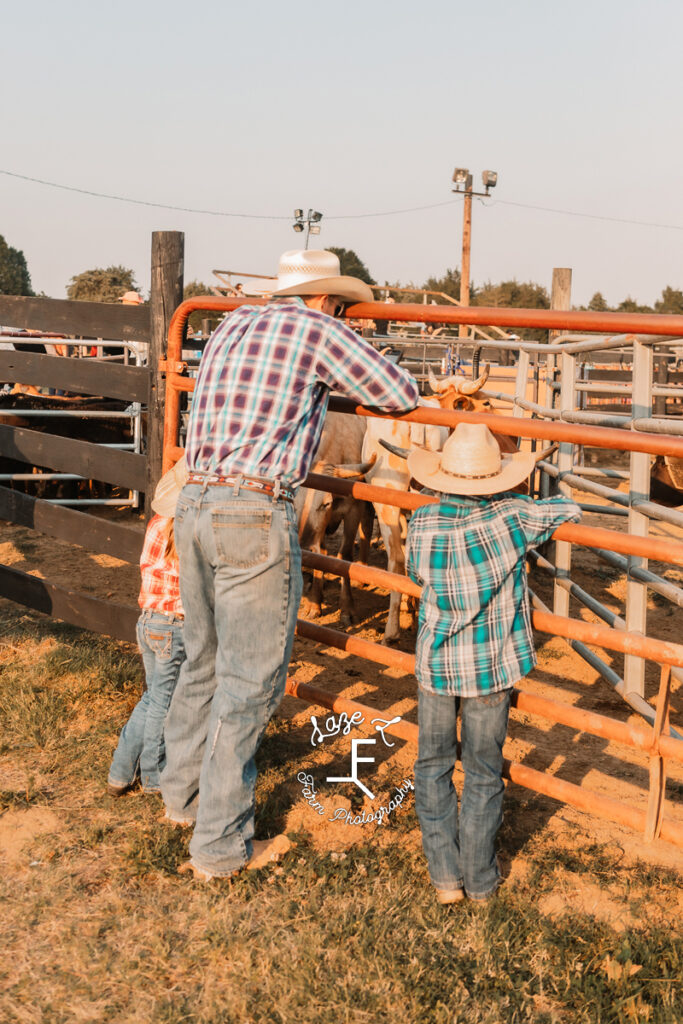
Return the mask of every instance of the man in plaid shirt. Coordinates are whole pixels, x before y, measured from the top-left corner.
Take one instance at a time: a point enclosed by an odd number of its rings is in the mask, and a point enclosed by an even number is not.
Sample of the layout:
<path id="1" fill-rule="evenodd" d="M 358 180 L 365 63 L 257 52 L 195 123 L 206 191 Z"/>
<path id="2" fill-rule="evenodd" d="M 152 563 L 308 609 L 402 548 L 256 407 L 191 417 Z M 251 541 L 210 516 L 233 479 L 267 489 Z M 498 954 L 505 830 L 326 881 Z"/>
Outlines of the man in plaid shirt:
<path id="1" fill-rule="evenodd" d="M 372 301 L 371 288 L 356 279 L 340 275 L 338 258 L 327 251 L 286 252 L 280 260 L 277 289 L 266 306 L 241 306 L 218 327 L 207 346 L 201 362 L 189 418 L 186 453 L 190 476 L 176 507 L 176 530 L 187 656 L 166 724 L 167 766 L 160 781 L 169 821 L 195 825 L 186 869 L 201 879 L 229 876 L 244 866 L 258 867 L 278 857 L 290 845 L 283 835 L 267 841 L 254 840 L 255 755 L 268 722 L 283 695 L 302 587 L 300 549 L 292 496 L 306 476 L 318 445 L 331 389 L 388 411 L 405 412 L 417 406 L 418 390 L 413 377 L 384 358 L 334 317 L 343 311 L 344 301 Z"/>
<path id="2" fill-rule="evenodd" d="M 495 855 L 495 838 L 502 819 L 502 752 L 513 685 L 536 665 L 526 578 L 526 552 L 549 538 L 560 523 L 580 518 L 580 507 L 562 497 L 536 502 L 523 495 L 508 493 L 533 470 L 534 456 L 520 453 L 503 457 L 493 436 L 483 424 L 459 424 L 441 453 L 412 452 L 407 460 L 413 478 L 440 495 L 439 503 L 421 507 L 412 516 L 408 530 L 407 572 L 422 588 L 416 654 L 416 673 L 418 681 L 419 750 L 415 770 L 416 805 L 431 879 L 443 904 L 468 898 L 484 902 L 501 882 Z M 457 756 L 456 715 L 461 708 L 461 757 L 465 778 L 460 816 L 452 776 Z"/>

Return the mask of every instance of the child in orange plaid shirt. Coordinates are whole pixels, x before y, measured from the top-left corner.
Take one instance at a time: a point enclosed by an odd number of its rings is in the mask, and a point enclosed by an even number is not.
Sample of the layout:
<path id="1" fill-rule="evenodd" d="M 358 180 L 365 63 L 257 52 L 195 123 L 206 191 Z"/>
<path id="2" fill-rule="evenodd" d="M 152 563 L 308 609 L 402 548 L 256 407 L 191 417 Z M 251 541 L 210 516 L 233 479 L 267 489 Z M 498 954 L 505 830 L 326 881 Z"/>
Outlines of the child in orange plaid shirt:
<path id="1" fill-rule="evenodd" d="M 147 527 L 140 563 L 142 577 L 139 604 L 142 610 L 137 625 L 137 637 L 145 668 L 146 688 L 121 733 L 109 772 L 107 789 L 111 795 L 120 796 L 132 788 L 139 776 L 144 793 L 159 793 L 159 775 L 165 763 L 164 722 L 185 656 L 183 637 L 183 610 L 180 597 L 178 557 L 174 537 L 175 506 L 185 472 L 184 459 L 159 482 L 152 508 L 155 512 Z"/>

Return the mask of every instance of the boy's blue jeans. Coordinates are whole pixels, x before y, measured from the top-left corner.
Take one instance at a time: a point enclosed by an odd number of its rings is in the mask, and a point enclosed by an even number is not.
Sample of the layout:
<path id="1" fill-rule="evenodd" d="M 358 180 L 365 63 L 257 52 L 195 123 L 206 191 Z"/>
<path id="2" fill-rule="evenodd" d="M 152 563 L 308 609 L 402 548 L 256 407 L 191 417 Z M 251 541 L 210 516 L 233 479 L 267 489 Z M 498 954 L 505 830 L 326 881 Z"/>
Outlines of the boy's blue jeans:
<path id="1" fill-rule="evenodd" d="M 190 851 L 193 865 L 214 875 L 228 875 L 245 865 L 251 854 L 254 825 L 255 756 L 269 720 L 283 696 L 302 588 L 301 561 L 294 505 L 257 492 L 193 483 L 183 487 L 176 510 L 175 535 L 180 561 L 180 585 L 185 614 L 185 638 L 187 655 L 166 723 L 167 765 L 160 782 L 168 816 L 177 821 L 196 821 Z"/>
<path id="2" fill-rule="evenodd" d="M 495 854 L 495 838 L 501 823 L 504 787 L 502 779 L 502 750 L 507 730 L 511 689 L 480 697 L 459 697 L 429 693 L 419 688 L 418 695 L 419 745 L 415 771 L 415 799 L 431 881 L 438 890 L 463 888 L 472 900 L 484 900 L 498 888 L 500 880 Z M 458 798 L 452 779 L 457 756 L 456 720 L 459 707 L 461 712 L 461 759 L 465 777 L 461 808 L 458 814 Z"/>
<path id="3" fill-rule="evenodd" d="M 165 763 L 164 722 L 185 656 L 183 637 L 183 618 L 145 609 L 137 622 L 137 636 L 146 675 L 146 689 L 123 729 L 110 768 L 108 782 L 113 785 L 123 787 L 131 785 L 135 780 L 139 770 L 143 791 L 148 792 L 159 792 L 159 775 Z"/>

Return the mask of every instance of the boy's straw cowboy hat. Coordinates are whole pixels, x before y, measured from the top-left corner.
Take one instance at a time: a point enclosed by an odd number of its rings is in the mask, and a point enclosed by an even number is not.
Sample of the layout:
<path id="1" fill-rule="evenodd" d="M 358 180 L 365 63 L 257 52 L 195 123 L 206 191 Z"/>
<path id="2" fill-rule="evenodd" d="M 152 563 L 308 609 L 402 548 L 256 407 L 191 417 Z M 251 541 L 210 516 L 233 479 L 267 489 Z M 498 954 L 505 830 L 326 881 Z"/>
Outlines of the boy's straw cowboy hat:
<path id="1" fill-rule="evenodd" d="M 164 474 L 157 485 L 151 507 L 154 512 L 160 516 L 169 518 L 174 517 L 179 494 L 187 480 L 189 473 L 185 455 L 168 471 Z"/>
<path id="2" fill-rule="evenodd" d="M 408 455 L 407 464 L 412 477 L 424 486 L 439 492 L 460 495 L 487 495 L 510 490 L 527 478 L 533 470 L 536 460 L 534 454 L 520 453 L 502 455 L 493 435 L 484 424 L 460 423 L 446 442 L 441 453 L 415 449 Z"/>
<path id="3" fill-rule="evenodd" d="M 350 276 L 341 276 L 339 259 L 334 253 L 323 250 L 289 250 L 282 254 L 279 264 L 276 289 L 270 294 L 274 296 L 299 296 L 328 295 L 358 302 L 369 302 L 374 300 L 371 288 L 361 280 Z"/>

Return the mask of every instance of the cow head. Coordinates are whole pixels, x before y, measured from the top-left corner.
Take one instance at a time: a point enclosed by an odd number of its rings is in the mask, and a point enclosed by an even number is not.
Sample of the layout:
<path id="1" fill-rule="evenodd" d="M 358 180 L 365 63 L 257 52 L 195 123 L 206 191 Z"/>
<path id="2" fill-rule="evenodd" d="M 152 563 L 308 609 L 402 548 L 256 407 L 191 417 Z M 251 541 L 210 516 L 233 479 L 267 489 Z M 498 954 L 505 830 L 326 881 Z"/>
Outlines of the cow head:
<path id="1" fill-rule="evenodd" d="M 481 412 L 492 412 L 493 408 L 488 398 L 477 394 L 487 381 L 490 369 L 489 364 L 485 364 L 481 375 L 476 380 L 468 381 L 463 375 L 451 375 L 439 380 L 429 367 L 429 383 L 442 408 Z"/>

